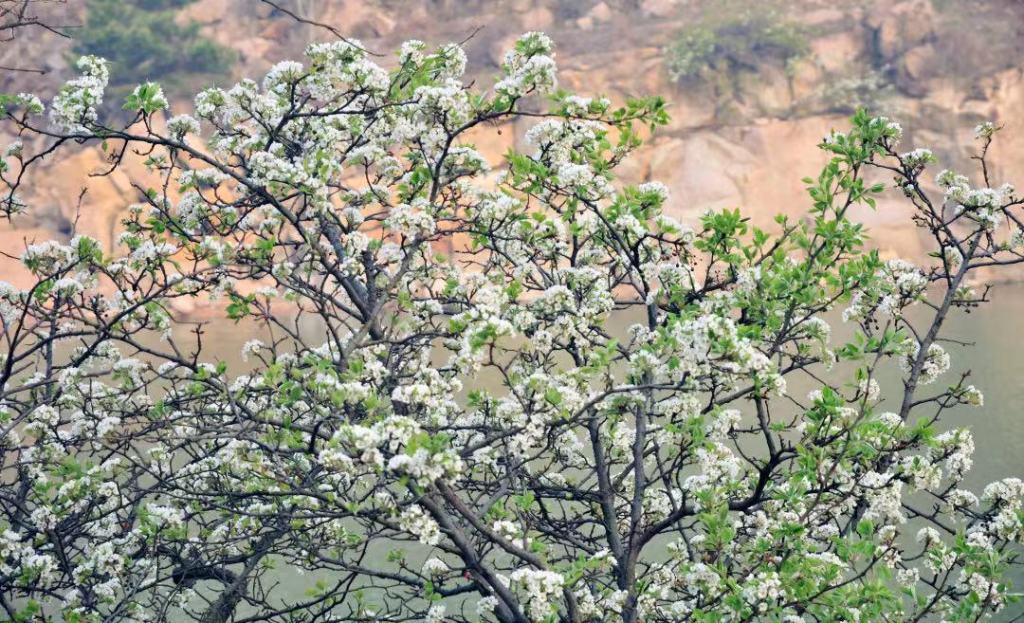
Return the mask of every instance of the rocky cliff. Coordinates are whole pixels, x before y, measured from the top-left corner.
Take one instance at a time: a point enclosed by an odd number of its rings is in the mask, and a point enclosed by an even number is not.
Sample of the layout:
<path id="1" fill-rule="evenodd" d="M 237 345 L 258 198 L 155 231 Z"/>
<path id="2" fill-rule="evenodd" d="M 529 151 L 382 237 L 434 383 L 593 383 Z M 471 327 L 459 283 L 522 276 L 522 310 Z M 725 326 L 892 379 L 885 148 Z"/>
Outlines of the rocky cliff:
<path id="1" fill-rule="evenodd" d="M 990 119 L 1007 127 L 993 151 L 996 179 L 1024 183 L 1024 75 L 1018 61 L 1024 39 L 1024 4 L 1011 0 L 868 0 L 779 2 L 773 18 L 796 24 L 806 48 L 784 64 L 754 49 L 709 67 L 702 79 L 672 78 L 665 57 L 683 32 L 707 20 L 708 12 L 724 10 L 720 0 L 281 0 L 278 5 L 343 32 L 388 57 L 401 41 L 414 37 L 432 43 L 465 40 L 471 72 L 485 81 L 496 69 L 511 38 L 526 30 L 545 30 L 557 42 L 562 85 L 577 91 L 620 99 L 633 94 L 663 94 L 671 105 L 672 123 L 651 140 L 623 171 L 631 181 L 660 180 L 670 187 L 675 215 L 690 220 L 709 207 L 739 206 L 758 223 L 769 223 L 776 213 L 803 214 L 807 205 L 800 178 L 815 174 L 824 159 L 814 146 L 833 128 L 842 128 L 855 105 L 864 105 L 902 120 L 907 145 L 932 147 L 943 166 L 969 169 L 974 124 Z M 130 170 L 98 178 L 87 177 L 103 165 L 99 152 L 85 151 L 49 164 L 48 176 L 37 185 L 36 212 L 0 232 L 0 249 L 16 254 L 28 240 L 69 234 L 73 223 L 109 244 L 121 210 L 135 199 Z M 324 28 L 298 22 L 258 0 L 199 0 L 181 10 L 178 19 L 199 21 L 205 35 L 238 52 L 235 76 L 257 76 L 280 59 L 298 57 L 307 41 L 332 37 Z M 874 243 L 887 254 L 921 258 L 924 243 L 912 226 L 905 205 L 895 197 L 858 216 L 870 226 Z M 46 77 L 5 76 L 4 91 L 27 79 L 37 91 L 51 91 L 65 72 L 60 40 L 37 54 L 53 69 Z M 517 128 L 480 147 L 496 158 L 522 131 Z M 12 56 L 11 47 L 39 45 L 23 38 L 10 43 L 1 56 Z M 761 2 L 731 2 L 742 9 L 761 6 Z"/>

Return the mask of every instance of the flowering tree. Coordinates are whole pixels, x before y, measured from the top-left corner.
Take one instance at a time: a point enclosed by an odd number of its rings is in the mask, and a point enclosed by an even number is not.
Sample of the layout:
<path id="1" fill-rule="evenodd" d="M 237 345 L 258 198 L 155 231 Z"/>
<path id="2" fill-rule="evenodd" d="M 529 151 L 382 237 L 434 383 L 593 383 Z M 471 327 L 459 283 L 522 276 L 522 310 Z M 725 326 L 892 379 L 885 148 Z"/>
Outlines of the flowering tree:
<path id="1" fill-rule="evenodd" d="M 667 217 L 664 186 L 616 184 L 612 170 L 640 143 L 638 132 L 667 120 L 660 99 L 631 100 L 623 107 L 558 91 L 550 40 L 534 32 L 517 40 L 496 83 L 482 91 L 462 84 L 465 54 L 454 44 L 429 53 L 419 41 L 405 44 L 392 71 L 380 68 L 357 43 L 312 44 L 305 63 L 281 62 L 263 80 L 199 93 L 194 112 L 157 123 L 168 104 L 157 84 L 142 84 L 124 103 L 137 116 L 127 128 L 104 125 L 97 113 L 108 77 L 104 61 L 88 57 L 48 107 L 28 93 L 7 98 L 8 121 L 41 145 L 32 155 L 17 142 L 5 152 L 3 209 L 9 215 L 28 208 L 16 192 L 43 157 L 76 144 L 102 144 L 115 168 L 127 154 L 141 154 L 160 182 L 141 190 L 111 254 L 88 236 L 29 245 L 19 257 L 34 278 L 29 288 L 1 287 L 0 607 L 11 620 L 112 621 L 792 621 L 975 620 L 1013 600 L 1004 578 L 1022 534 L 1024 483 L 1014 477 L 990 484 L 979 497 L 958 486 L 972 462 L 969 431 L 940 429 L 939 418 L 953 406 L 982 404 L 981 392 L 953 373 L 940 333 L 947 316 L 986 299 L 966 286 L 973 271 L 1024 261 L 1020 203 L 1010 186 L 992 189 L 984 154 L 997 128 L 981 125 L 983 188 L 948 170 L 937 177 L 946 196 L 933 199 L 921 185 L 929 151 L 898 152 L 899 125 L 861 113 L 820 145 L 830 158 L 818 178 L 806 180 L 812 208 L 799 222 L 779 217 L 774 233 L 753 228 L 738 211 L 708 212 L 692 228 Z M 926 267 L 879 259 L 850 213 L 885 189 L 876 172 L 894 180 L 936 246 Z M 259 324 L 263 338 L 246 344 L 244 371 L 209 357 L 201 330 L 176 333 L 175 300 L 219 296 L 226 317 Z M 511 118 L 533 119 L 525 152 L 511 151 L 495 171 L 469 141 Z M 902 365 L 902 388 L 883 397 L 878 377 Z M 832 341 L 828 321 L 840 312 L 852 338 Z M 798 380 L 815 388 L 806 398 L 786 392 Z"/>

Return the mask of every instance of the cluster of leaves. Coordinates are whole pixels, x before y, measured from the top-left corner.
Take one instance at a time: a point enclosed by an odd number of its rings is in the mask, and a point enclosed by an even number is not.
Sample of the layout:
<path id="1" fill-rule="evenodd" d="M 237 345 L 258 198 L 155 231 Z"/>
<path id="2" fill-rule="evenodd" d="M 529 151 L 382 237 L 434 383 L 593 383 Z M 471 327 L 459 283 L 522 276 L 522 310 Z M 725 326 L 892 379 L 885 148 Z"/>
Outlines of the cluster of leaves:
<path id="1" fill-rule="evenodd" d="M 895 87 L 883 72 L 871 69 L 863 70 L 858 68 L 844 75 L 840 75 L 825 82 L 817 95 L 815 104 L 822 110 L 832 113 L 849 114 L 860 108 L 869 107 L 873 110 L 880 111 L 885 110 L 886 102 L 896 94 Z"/>

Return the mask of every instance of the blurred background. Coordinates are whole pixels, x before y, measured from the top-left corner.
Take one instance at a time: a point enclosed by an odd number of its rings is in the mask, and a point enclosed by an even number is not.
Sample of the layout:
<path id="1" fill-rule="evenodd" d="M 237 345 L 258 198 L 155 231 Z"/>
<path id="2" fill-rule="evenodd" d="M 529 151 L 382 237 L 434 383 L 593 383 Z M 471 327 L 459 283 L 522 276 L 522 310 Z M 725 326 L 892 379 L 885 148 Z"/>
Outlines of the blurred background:
<path id="1" fill-rule="evenodd" d="M 413 38 L 436 44 L 465 40 L 469 78 L 485 86 L 496 73 L 508 44 L 523 31 L 543 30 L 555 40 L 562 86 L 589 95 L 606 95 L 617 102 L 631 95 L 660 94 L 667 99 L 673 121 L 621 168 L 626 182 L 661 180 L 671 189 L 669 212 L 690 223 L 707 208 L 739 207 L 758 224 L 770 224 L 775 213 L 802 216 L 809 206 L 800 178 L 817 174 L 825 159 L 816 146 L 831 129 L 845 129 L 848 117 L 859 105 L 901 121 L 906 149 L 929 146 L 940 160 L 934 172 L 950 167 L 974 174 L 974 125 L 989 120 L 1005 126 L 991 151 L 994 183 L 1024 181 L 1024 0 L 274 0 L 0 0 L 0 92 L 32 91 L 47 102 L 72 72 L 70 63 L 80 54 L 98 54 L 113 61 L 108 114 L 116 116 L 124 94 L 143 80 L 159 80 L 172 100 L 172 114 L 191 111 L 190 95 L 206 85 L 227 85 L 242 77 L 257 78 L 279 60 L 299 58 L 307 43 L 334 39 L 331 28 L 381 54 L 379 63 L 394 63 L 400 42 Z M 973 370 L 972 380 L 987 394 L 985 408 L 955 415 L 951 424 L 971 424 L 980 447 L 972 484 L 1021 473 L 1024 433 L 1019 406 L 1024 400 L 1024 363 L 1016 351 L 1024 315 L 1024 286 L 1005 285 L 994 290 L 994 304 L 954 319 L 952 336 L 976 344 L 960 352 L 955 368 Z M 131 182 L 145 174 L 135 160 L 104 177 L 88 177 L 105 166 L 98 148 L 70 149 L 48 162 L 26 198 L 33 208 L 13 223 L 0 223 L 0 250 L 17 257 L 27 242 L 70 236 L 74 226 L 110 247 L 121 213 L 139 197 Z M 908 204 L 892 193 L 872 211 L 864 207 L 854 216 L 868 225 L 873 243 L 885 255 L 925 261 L 927 239 L 913 227 Z M 496 164 L 504 151 L 521 139 L 525 126 L 490 133 L 478 146 Z M 0 264 L 0 280 L 19 282 L 14 261 Z M 10 28 L 22 6 L 38 23 Z M 232 352 L 248 337 L 233 332 L 224 346 Z M 1024 268 L 999 275 L 1019 281 Z M 0 140 L 13 138 L 0 123 Z"/>
<path id="2" fill-rule="evenodd" d="M 673 215 L 690 220 L 708 208 L 740 207 L 758 223 L 769 223 L 777 212 L 800 216 L 808 206 L 800 179 L 817 173 L 823 160 L 815 145 L 859 106 L 899 119 L 905 129 L 905 149 L 926 145 L 934 150 L 942 167 L 970 170 L 974 125 L 987 119 L 1006 126 L 993 149 L 995 181 L 1024 183 L 1024 103 L 1024 1 L 1015 0 L 274 0 L 30 0 L 28 13 L 54 30 L 37 26 L 5 31 L 0 21 L 0 92 L 31 91 L 47 101 L 71 72 L 70 62 L 81 53 L 102 55 L 113 62 L 108 112 L 117 115 L 124 94 L 143 80 L 158 80 L 172 98 L 174 113 L 189 111 L 191 93 L 211 84 L 226 85 L 242 77 L 259 78 L 274 62 L 300 57 L 307 42 L 335 38 L 328 28 L 295 20 L 295 16 L 331 27 L 382 55 L 378 62 L 393 63 L 399 43 L 412 37 L 434 44 L 466 40 L 470 77 L 485 85 L 495 73 L 510 40 L 526 30 L 543 30 L 555 40 L 562 85 L 586 95 L 604 94 L 616 101 L 630 95 L 661 94 L 668 100 L 672 119 L 622 171 L 628 181 L 662 180 L 671 189 Z M 129 169 L 98 180 L 85 177 L 103 164 L 99 151 L 66 151 L 63 160 L 48 163 L 53 173 L 34 199 L 33 213 L 0 231 L 0 242 L 6 249 L 26 238 L 70 234 L 81 186 L 88 184 L 77 226 L 109 245 L 122 208 L 136 199 Z M 926 242 L 913 227 L 907 205 L 893 196 L 876 210 L 859 213 L 882 252 L 922 260 Z M 480 147 L 495 161 L 522 136 L 521 128 L 489 136 Z M 0 0 L 10 13 L 25 0 Z"/>

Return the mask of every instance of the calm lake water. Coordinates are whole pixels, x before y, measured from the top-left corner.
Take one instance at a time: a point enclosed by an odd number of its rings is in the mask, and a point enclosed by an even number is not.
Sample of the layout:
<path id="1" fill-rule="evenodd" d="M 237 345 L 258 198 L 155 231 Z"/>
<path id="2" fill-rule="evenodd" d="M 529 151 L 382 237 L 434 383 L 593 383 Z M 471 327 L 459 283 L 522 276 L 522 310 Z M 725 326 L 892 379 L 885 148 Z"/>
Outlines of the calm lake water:
<path id="1" fill-rule="evenodd" d="M 1024 285 L 1005 285 L 993 288 L 993 302 L 968 314 L 958 314 L 949 322 L 950 336 L 974 342 L 973 346 L 956 349 L 953 370 L 968 369 L 972 372 L 972 382 L 984 393 L 984 407 L 961 411 L 952 415 L 946 423 L 971 427 L 975 437 L 976 447 L 974 467 L 965 482 L 972 490 L 979 491 L 989 482 L 1006 477 L 1024 477 L 1024 363 Z M 1007 607 L 994 621 L 1015 621 L 1024 611 L 1024 604 L 1018 603 Z M 1015 591 L 1024 593 L 1024 568 L 1018 567 L 1009 573 Z"/>
<path id="2" fill-rule="evenodd" d="M 971 380 L 985 395 L 985 404 L 982 408 L 963 409 L 949 418 L 948 423 L 969 426 L 974 432 L 977 448 L 974 468 L 967 483 L 978 488 L 992 480 L 1009 476 L 1024 477 L 1024 355 L 1024 285 L 1005 285 L 993 288 L 991 303 L 968 314 L 958 314 L 950 319 L 948 336 L 973 342 L 974 346 L 947 348 L 954 354 L 953 371 L 964 369 L 972 371 Z"/>

